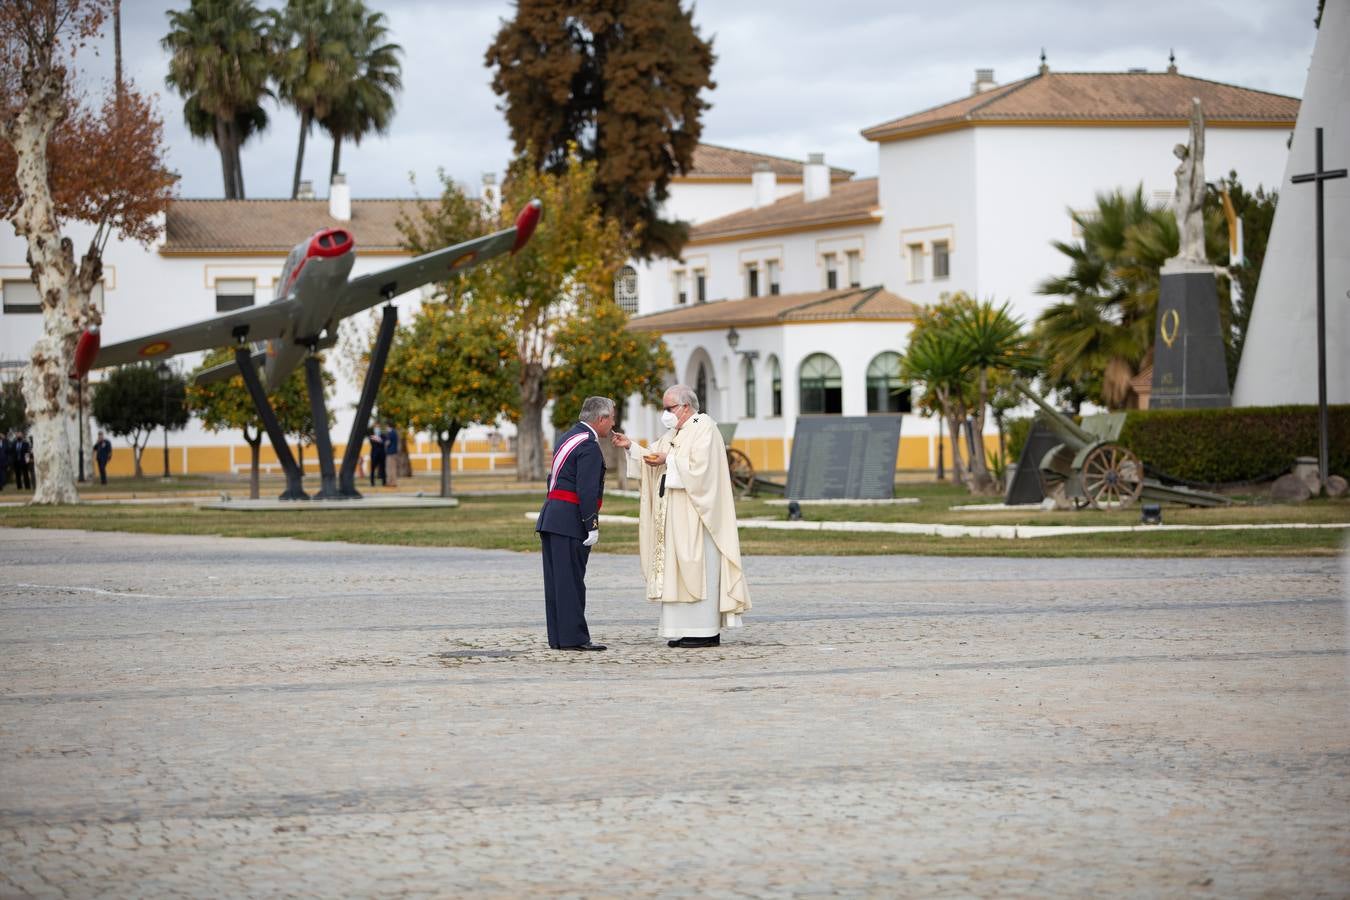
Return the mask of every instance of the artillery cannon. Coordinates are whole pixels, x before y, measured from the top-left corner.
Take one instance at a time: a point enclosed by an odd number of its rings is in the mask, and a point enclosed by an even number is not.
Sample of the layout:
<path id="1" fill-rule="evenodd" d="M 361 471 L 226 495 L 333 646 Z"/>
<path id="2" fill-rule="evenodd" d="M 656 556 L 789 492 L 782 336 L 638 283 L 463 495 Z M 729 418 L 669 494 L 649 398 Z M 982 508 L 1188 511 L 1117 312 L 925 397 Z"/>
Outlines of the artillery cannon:
<path id="1" fill-rule="evenodd" d="M 1165 484 L 1145 476 L 1144 464 L 1135 453 L 1117 442 L 1126 418 L 1124 413 L 1111 413 L 1085 417 L 1081 426 L 1049 404 L 1020 380 L 1014 380 L 1013 387 L 1039 408 L 1045 423 L 1061 441 L 1043 455 L 1038 466 L 1044 495 L 1065 506 L 1106 510 L 1124 509 L 1141 499 L 1177 502 L 1197 506 L 1211 507 L 1230 504 L 1229 499 L 1218 495 Z"/>

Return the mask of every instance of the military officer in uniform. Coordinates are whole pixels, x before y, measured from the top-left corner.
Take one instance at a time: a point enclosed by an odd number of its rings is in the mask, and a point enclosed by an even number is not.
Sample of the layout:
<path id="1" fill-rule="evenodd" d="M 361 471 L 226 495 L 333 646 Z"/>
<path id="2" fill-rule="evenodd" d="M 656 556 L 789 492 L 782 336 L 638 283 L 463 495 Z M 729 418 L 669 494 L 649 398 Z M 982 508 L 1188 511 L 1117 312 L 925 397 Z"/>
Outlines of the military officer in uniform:
<path id="1" fill-rule="evenodd" d="M 605 468 L 599 441 L 609 439 L 614 423 L 615 404 L 610 398 L 590 397 L 584 401 L 577 424 L 559 437 L 554 449 L 546 499 L 539 515 L 536 530 L 540 536 L 543 561 L 546 613 L 549 647 L 562 650 L 601 651 L 607 647 L 592 642 L 585 618 L 585 575 L 590 549 L 599 539 L 598 515 L 602 502 Z"/>

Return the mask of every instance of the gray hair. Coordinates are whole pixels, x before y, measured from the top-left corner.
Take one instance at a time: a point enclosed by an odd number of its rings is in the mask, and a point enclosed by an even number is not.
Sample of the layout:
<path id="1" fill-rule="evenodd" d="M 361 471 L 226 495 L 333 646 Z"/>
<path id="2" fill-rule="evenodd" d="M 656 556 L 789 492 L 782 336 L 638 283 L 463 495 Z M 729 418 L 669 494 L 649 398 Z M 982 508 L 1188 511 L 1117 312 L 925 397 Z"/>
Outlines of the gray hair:
<path id="1" fill-rule="evenodd" d="M 587 397 L 582 405 L 579 417 L 580 422 L 593 422 L 606 415 L 613 417 L 615 413 L 615 402 L 610 398 L 598 396 Z"/>
<path id="2" fill-rule="evenodd" d="M 696 412 L 700 411 L 699 399 L 696 392 L 689 386 L 681 384 L 675 384 L 666 391 L 667 395 L 672 395 L 677 402 L 682 405 L 687 405 Z"/>

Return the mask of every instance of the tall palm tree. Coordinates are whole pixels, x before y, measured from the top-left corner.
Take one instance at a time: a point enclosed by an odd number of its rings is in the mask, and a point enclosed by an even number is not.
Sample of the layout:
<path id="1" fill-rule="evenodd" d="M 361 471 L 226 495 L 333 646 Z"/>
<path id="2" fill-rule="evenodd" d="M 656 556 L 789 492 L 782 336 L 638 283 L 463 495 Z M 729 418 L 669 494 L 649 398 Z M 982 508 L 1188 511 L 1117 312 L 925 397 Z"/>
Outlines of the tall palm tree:
<path id="1" fill-rule="evenodd" d="M 292 199 L 298 196 L 307 136 L 316 121 L 322 121 L 329 116 L 357 71 L 355 48 L 355 18 L 346 12 L 350 0 L 287 0 L 285 8 L 273 14 L 275 31 L 280 47 L 277 58 L 276 77 L 281 98 L 297 110 L 301 123 L 292 188 Z"/>
<path id="2" fill-rule="evenodd" d="M 384 13 L 368 11 L 361 0 L 349 0 L 345 14 L 351 17 L 353 43 L 352 48 L 356 65 L 351 79 L 342 86 L 327 115 L 319 119 L 319 123 L 334 139 L 329 180 L 340 171 L 341 144 L 346 138 L 358 145 L 364 136 L 372 132 L 385 135 L 395 112 L 395 96 L 402 88 L 400 56 L 403 50 L 398 44 L 387 42 L 388 30 Z"/>
<path id="3" fill-rule="evenodd" d="M 187 10 L 168 12 L 171 30 L 160 42 L 171 55 L 166 83 L 186 99 L 184 113 L 189 130 L 195 137 L 212 139 L 221 156 L 225 198 L 242 199 L 245 195 L 239 149 L 247 138 L 266 126 L 266 115 L 258 116 L 263 98 L 271 95 L 267 85 L 272 65 L 272 46 L 264 14 L 252 0 L 191 0 Z"/>

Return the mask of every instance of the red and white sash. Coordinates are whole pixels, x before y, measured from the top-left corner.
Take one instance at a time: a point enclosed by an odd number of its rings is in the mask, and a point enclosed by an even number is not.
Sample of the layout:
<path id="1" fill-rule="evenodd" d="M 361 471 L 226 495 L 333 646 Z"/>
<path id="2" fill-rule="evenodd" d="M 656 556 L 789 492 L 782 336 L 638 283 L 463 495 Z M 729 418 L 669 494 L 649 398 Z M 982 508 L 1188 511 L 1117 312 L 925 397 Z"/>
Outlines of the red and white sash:
<path id="1" fill-rule="evenodd" d="M 591 437 L 590 428 L 567 439 L 559 448 L 554 460 L 548 484 L 549 491 L 555 487 L 562 466 L 573 450 Z"/>

